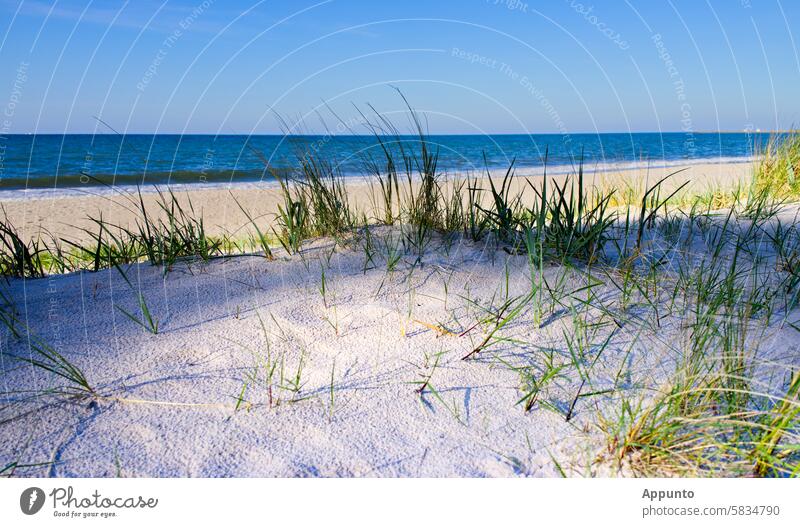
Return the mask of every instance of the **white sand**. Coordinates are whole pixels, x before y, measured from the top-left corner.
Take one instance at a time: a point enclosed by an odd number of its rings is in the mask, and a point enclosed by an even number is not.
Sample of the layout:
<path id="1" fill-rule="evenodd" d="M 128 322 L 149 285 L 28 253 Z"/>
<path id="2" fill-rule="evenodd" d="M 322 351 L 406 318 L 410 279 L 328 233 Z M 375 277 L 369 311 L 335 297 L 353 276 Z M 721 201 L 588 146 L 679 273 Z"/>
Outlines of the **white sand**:
<path id="1" fill-rule="evenodd" d="M 568 423 L 551 411 L 536 411 L 526 416 L 515 402 L 519 397 L 517 375 L 479 362 L 459 360 L 483 335 L 478 329 L 468 337 L 443 337 L 406 317 L 411 301 L 412 317 L 457 328 L 475 322 L 459 295 L 487 299 L 497 292 L 505 260 L 500 254 L 493 267 L 476 247 L 454 247 L 449 255 L 433 256 L 407 280 L 408 263 L 389 276 L 382 268 L 362 273 L 363 253 L 337 252 L 326 275 L 331 307 L 326 310 L 317 288 L 320 281 L 320 254 L 308 254 L 309 271 L 298 257 L 271 263 L 255 257 L 179 268 L 163 279 L 160 269 L 144 265 L 137 268 L 146 299 L 163 326 L 159 335 L 148 334 L 114 308 L 116 304 L 136 313 L 136 297 L 115 271 L 13 283 L 16 298 L 24 292 L 29 306 L 49 306 L 55 301 L 55 310 L 30 309 L 31 324 L 37 333 L 78 363 L 103 394 L 171 403 L 195 403 L 210 406 L 192 407 L 105 401 L 90 409 L 87 402 L 49 406 L 1 426 L 0 459 L 5 462 L 19 454 L 25 461 L 58 461 L 54 467 L 30 472 L 63 476 L 114 476 L 117 456 L 123 474 L 133 476 L 401 476 L 504 476 L 520 472 L 553 476 L 548 450 L 557 458 L 574 453 L 575 444 L 592 452 L 578 423 Z M 286 354 L 286 377 L 294 376 L 301 351 L 306 354 L 300 402 L 233 411 L 243 380 L 266 350 L 258 314 L 268 327 L 273 355 Z M 425 356 L 444 352 L 431 383 L 458 418 L 430 393 L 418 396 L 412 383 L 426 375 Z M 48 386 L 54 379 L 27 366 L 4 375 L 8 388 Z M 245 397 L 254 404 L 267 404 L 269 396 L 266 388 L 252 385 Z M 443 282 L 449 280 L 448 307 L 462 317 L 459 323 L 445 319 Z M 527 286 L 518 269 L 513 271 L 512 288 L 521 290 Z M 330 379 L 334 361 L 334 406 L 330 409 Z M 338 317 L 339 335 L 322 319 Z M 291 399 L 290 392 L 274 390 L 273 398 Z M 18 352 L 25 346 L 6 338 L 6 345 Z M 523 257 L 510 258 L 512 269 L 521 265 Z M 21 410 L 16 408 L 4 411 L 4 418 Z M 544 332 L 535 342 L 547 342 Z M 30 434 L 33 443 L 23 449 Z"/>
<path id="2" fill-rule="evenodd" d="M 160 324 L 157 336 L 146 332 L 117 308 L 138 314 L 136 295 L 115 269 L 34 280 L 11 280 L 6 289 L 32 330 L 80 367 L 103 398 L 95 402 L 45 396 L 26 401 L 20 390 L 42 390 L 62 384 L 57 378 L 11 357 L 28 355 L 27 344 L 2 331 L 2 368 L 6 403 L 0 412 L 0 464 L 53 463 L 44 466 L 17 469 L 19 475 L 92 477 L 113 476 L 554 476 L 560 473 L 554 459 L 570 474 L 609 474 L 611 469 L 597 458 L 605 451 L 605 437 L 598 424 L 600 415 L 615 416 L 622 398 L 643 395 L 642 387 L 657 387 L 672 370 L 683 333 L 680 312 L 665 317 L 659 329 L 641 331 L 649 316 L 647 309 L 634 309 L 630 318 L 643 317 L 642 324 L 605 325 L 591 341 L 596 346 L 613 330 L 615 334 L 592 371 L 591 382 L 583 392 L 610 390 L 617 382 L 618 392 L 579 399 L 569 423 L 564 417 L 581 382 L 574 368 L 565 365 L 564 375 L 545 388 L 529 414 L 516 403 L 522 395 L 520 377 L 512 368 L 529 367 L 539 375 L 549 354 L 558 365 L 571 363 L 563 332 L 573 332 L 571 313 L 558 305 L 537 327 L 530 308 L 497 335 L 504 338 L 470 361 L 460 360 L 486 336 L 482 325 L 462 336 L 440 334 L 425 325 L 441 325 L 457 335 L 485 316 L 475 305 L 498 307 L 506 295 L 514 297 L 531 291 L 526 256 L 512 256 L 492 246 L 435 238 L 419 266 L 412 251 L 406 251 L 396 270 L 387 272 L 386 249 L 380 249 L 366 271 L 363 250 L 331 247 L 325 239 L 312 244 L 301 257 L 281 255 L 275 262 L 254 256 L 179 265 L 164 277 L 163 270 L 143 263 L 127 271 Z M 793 328 L 764 328 L 762 346 L 775 361 L 798 361 Z M 299 393 L 273 387 L 270 400 L 263 363 L 266 355 L 284 358 L 284 378 L 293 378 L 303 357 Z M 388 226 L 374 231 L 379 246 L 400 234 Z M 428 377 L 437 354 L 441 354 L 427 390 L 418 395 L 415 382 Z M 608 284 L 597 293 L 612 307 L 619 296 Z M 577 290 L 586 280 L 573 273 L 564 287 Z M 259 378 L 245 389 L 243 403 L 235 410 L 244 383 L 254 374 Z M 549 266 L 546 275 L 553 284 L 561 269 Z M 325 272 L 326 301 L 320 292 L 322 268 Z"/>
<path id="3" fill-rule="evenodd" d="M 484 337 L 479 327 L 463 337 L 442 335 L 412 320 L 443 325 L 457 334 L 483 316 L 467 301 L 499 305 L 504 294 L 506 265 L 512 297 L 530 290 L 526 258 L 467 243 L 434 251 L 409 275 L 414 256 L 409 254 L 394 273 L 387 273 L 385 263 L 363 273 L 364 253 L 339 249 L 326 265 L 328 248 L 323 244 L 304 255 L 270 262 L 256 256 L 181 266 L 163 278 L 161 269 L 144 264 L 130 270 L 161 326 L 158 336 L 146 333 L 114 307 L 136 312 L 135 294 L 114 270 L 10 283 L 13 297 L 26 300 L 32 329 L 80 366 L 105 398 L 97 403 L 44 398 L 3 408 L 0 430 L 0 462 L 56 462 L 49 467 L 20 470 L 19 474 L 65 476 L 437 476 L 557 476 L 556 460 L 571 474 L 607 473 L 607 467 L 594 463 L 603 450 L 603 435 L 597 426 L 599 413 L 613 415 L 619 403 L 619 394 L 580 399 L 570 423 L 564 417 L 580 381 L 570 368 L 541 395 L 541 402 L 527 415 L 516 402 L 521 396 L 519 376 L 503 364 L 541 368 L 549 349 L 559 364 L 570 362 L 562 331 L 572 331 L 570 314 L 559 308 L 538 329 L 528 311 L 500 334 L 513 341 L 498 342 L 472 362 L 460 360 Z M 659 331 L 642 333 L 635 323 L 620 329 L 592 372 L 591 392 L 611 388 L 619 371 L 627 398 L 641 385 L 656 386 L 672 370 L 680 317 L 668 317 Z M 251 385 L 238 412 L 234 410 L 243 381 L 268 351 L 258 316 L 268 328 L 271 356 L 285 356 L 285 377 L 293 377 L 301 354 L 305 357 L 298 402 L 285 402 L 294 395 L 274 388 L 272 409 L 265 386 Z M 56 378 L 4 356 L 5 390 L 44 389 L 59 384 Z M 788 328 L 767 336 L 769 352 L 782 358 L 796 338 Z M 425 378 L 437 353 L 443 354 L 430 382 L 442 400 L 429 391 L 417 395 L 413 382 Z M 25 355 L 27 346 L 5 333 L 3 351 Z M 326 266 L 328 309 L 319 291 L 321 266 Z M 339 335 L 323 318 L 338 322 Z M 592 340 L 600 343 L 613 324 Z M 603 288 L 611 306 L 613 289 Z M 334 400 L 329 402 L 332 368 Z M 573 277 L 570 287 L 578 287 L 582 280 Z"/>

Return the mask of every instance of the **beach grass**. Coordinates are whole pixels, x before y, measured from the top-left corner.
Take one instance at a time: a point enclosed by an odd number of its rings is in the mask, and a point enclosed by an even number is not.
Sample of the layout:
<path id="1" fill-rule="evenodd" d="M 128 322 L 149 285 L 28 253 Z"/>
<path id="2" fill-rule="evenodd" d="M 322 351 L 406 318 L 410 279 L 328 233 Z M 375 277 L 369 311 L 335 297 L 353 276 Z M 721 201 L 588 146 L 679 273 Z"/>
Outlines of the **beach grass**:
<path id="1" fill-rule="evenodd" d="M 27 354 L 9 355 L 12 359 L 29 365 L 38 370 L 52 374 L 61 384 L 46 387 L 37 395 L 62 395 L 70 397 L 91 397 L 97 394 L 80 367 L 54 348 L 43 339 L 32 331 L 20 317 L 20 312 L 10 300 L 9 295 L 2 293 L 3 304 L 0 308 L 0 316 L 13 338 L 26 343 Z"/>

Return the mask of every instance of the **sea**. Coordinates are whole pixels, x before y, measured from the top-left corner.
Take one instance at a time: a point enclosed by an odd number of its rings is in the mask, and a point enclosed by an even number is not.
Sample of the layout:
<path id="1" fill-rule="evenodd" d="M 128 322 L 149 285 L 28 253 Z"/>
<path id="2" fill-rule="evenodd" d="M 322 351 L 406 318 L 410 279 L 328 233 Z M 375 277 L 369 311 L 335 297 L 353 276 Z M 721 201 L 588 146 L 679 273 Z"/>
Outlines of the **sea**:
<path id="1" fill-rule="evenodd" d="M 276 184 L 275 174 L 293 175 L 305 155 L 324 160 L 344 177 L 369 177 L 374 167 L 385 168 L 381 148 L 386 146 L 396 153 L 402 148 L 418 154 L 422 146 L 419 137 L 406 136 L 377 138 L 369 135 L 143 135 L 110 134 L 56 134 L 0 135 L 0 197 L 83 192 L 126 187 L 265 185 Z M 609 168 L 624 170 L 642 167 L 682 166 L 700 163 L 751 162 L 771 138 L 765 133 L 678 133 L 625 133 L 504 135 L 430 135 L 425 137 L 426 148 L 437 159 L 437 170 L 443 174 L 504 173 L 512 164 L 517 172 L 530 176 L 573 172 L 582 163 L 585 169 Z"/>

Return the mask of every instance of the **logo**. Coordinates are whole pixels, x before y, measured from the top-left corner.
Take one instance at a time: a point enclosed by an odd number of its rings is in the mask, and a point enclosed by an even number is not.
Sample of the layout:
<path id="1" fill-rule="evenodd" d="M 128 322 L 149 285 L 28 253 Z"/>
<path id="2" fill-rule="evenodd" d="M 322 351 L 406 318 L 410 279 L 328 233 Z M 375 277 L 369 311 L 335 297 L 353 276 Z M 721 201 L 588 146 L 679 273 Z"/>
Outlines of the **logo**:
<path id="1" fill-rule="evenodd" d="M 44 504 L 45 498 L 45 494 L 43 490 L 37 487 L 32 487 L 23 491 L 20 497 L 20 507 L 23 513 L 27 515 L 34 515 L 41 509 Z"/>

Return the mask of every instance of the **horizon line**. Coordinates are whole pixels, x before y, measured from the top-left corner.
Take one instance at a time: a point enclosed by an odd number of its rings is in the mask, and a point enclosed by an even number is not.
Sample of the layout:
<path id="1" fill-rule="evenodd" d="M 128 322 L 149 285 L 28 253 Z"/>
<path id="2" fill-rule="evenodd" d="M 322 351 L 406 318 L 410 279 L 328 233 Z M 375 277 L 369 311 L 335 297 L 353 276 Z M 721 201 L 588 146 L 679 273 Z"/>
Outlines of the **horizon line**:
<path id="1" fill-rule="evenodd" d="M 679 134 L 684 135 L 705 134 L 775 134 L 798 133 L 798 129 L 772 129 L 766 130 L 758 129 L 754 130 L 740 129 L 725 129 L 723 130 L 701 130 L 693 131 L 677 130 L 655 131 L 578 131 L 570 133 L 552 132 L 540 132 L 518 133 L 512 132 L 470 133 L 448 132 L 438 133 L 426 132 L 425 136 L 455 136 L 476 137 L 499 136 L 560 136 L 583 135 L 629 135 L 646 134 L 669 135 Z M 133 136 L 137 135 L 152 136 L 184 136 L 251 137 L 255 136 L 274 137 L 294 136 L 299 137 L 319 137 L 323 136 L 336 137 L 350 137 L 375 136 L 370 131 L 362 134 L 344 133 L 294 133 L 290 134 L 277 132 L 241 133 L 185 132 L 144 132 L 138 131 L 118 133 L 109 131 L 101 132 L 47 132 L 20 132 L 0 134 L 0 138 L 15 136 L 42 136 L 46 135 L 63 136 L 93 135 L 112 136 Z M 416 137 L 418 133 L 410 132 L 397 134 L 401 137 L 407 136 Z M 396 134 L 380 134 L 384 135 L 394 135 Z"/>

